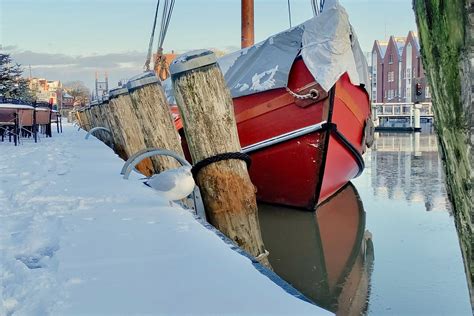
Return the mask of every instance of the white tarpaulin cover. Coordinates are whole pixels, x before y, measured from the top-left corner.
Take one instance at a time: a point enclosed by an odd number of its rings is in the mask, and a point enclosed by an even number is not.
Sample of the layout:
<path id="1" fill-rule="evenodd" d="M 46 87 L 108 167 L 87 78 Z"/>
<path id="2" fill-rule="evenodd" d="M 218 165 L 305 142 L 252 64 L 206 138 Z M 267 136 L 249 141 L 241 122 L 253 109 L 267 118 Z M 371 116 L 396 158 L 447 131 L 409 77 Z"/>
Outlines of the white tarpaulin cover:
<path id="1" fill-rule="evenodd" d="M 287 86 L 290 71 L 296 57 L 301 55 L 307 67 L 315 79 L 324 90 L 328 91 L 346 71 L 349 75 L 351 82 L 356 85 L 363 84 L 368 89 L 368 72 L 366 60 L 360 47 L 356 35 L 349 22 L 347 13 L 337 0 L 327 0 L 322 13 L 299 25 L 271 37 L 250 47 L 231 53 L 220 58 L 218 62 L 233 97 L 238 97 Z M 172 93 L 171 79 L 167 79 L 163 84 L 170 103 L 175 103 Z"/>

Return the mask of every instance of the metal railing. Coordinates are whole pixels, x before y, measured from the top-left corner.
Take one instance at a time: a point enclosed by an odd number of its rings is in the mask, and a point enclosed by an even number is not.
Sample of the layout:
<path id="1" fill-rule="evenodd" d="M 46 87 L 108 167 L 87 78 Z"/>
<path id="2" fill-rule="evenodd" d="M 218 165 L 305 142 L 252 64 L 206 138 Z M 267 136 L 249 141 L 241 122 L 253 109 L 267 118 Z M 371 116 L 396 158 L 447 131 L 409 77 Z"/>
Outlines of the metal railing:
<path id="1" fill-rule="evenodd" d="M 409 102 L 398 102 L 396 103 L 372 103 L 372 119 L 374 122 L 376 127 L 380 125 L 380 122 L 387 122 L 391 120 L 403 119 L 407 120 L 410 127 L 418 126 L 420 118 L 433 118 L 432 103 L 430 102 L 417 103 Z M 418 122 L 413 122 L 416 120 Z"/>

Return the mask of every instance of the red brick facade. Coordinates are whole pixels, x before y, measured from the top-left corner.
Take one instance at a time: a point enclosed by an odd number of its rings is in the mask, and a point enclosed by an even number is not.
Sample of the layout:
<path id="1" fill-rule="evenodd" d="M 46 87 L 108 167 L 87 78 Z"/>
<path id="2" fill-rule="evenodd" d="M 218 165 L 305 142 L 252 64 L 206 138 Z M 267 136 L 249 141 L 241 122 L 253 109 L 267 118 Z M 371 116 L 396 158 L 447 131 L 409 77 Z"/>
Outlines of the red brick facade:
<path id="1" fill-rule="evenodd" d="M 372 96 L 372 102 L 397 103 L 399 102 L 406 103 L 418 101 L 422 102 L 430 100 L 430 94 L 426 84 L 425 73 L 421 61 L 418 40 L 414 32 L 410 31 L 407 37 L 397 37 L 391 36 L 388 42 L 375 41 L 372 50 L 372 81 L 371 86 Z M 422 95 L 417 95 L 417 89 L 420 94 Z"/>

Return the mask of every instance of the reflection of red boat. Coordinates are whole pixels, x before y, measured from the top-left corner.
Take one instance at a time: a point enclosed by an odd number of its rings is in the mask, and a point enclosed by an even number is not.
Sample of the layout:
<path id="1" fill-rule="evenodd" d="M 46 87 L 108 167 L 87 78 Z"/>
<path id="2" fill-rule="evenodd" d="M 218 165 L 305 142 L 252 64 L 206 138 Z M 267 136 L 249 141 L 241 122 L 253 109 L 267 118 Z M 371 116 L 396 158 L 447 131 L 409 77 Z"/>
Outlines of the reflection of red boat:
<path id="1" fill-rule="evenodd" d="M 313 209 L 351 179 L 361 173 L 364 165 L 361 155 L 365 147 L 364 131 L 370 115 L 368 94 L 360 84 L 366 82 L 360 72 L 366 72 L 364 58 L 360 56 L 360 49 L 353 33 L 349 26 L 345 12 L 338 4 L 302 25 L 276 35 L 265 41 L 225 57 L 219 61 L 232 94 L 237 124 L 242 150 L 253 158 L 250 173 L 252 181 L 257 188 L 257 197 L 259 201 L 309 209 Z M 314 44 L 321 40 L 314 32 L 322 25 L 327 29 L 326 40 L 329 44 Z M 175 109 L 175 122 L 178 129 L 183 127 Z M 181 133 L 186 153 L 185 133 Z"/>
<path id="2" fill-rule="evenodd" d="M 283 207 L 259 204 L 259 217 L 262 234 L 266 247 L 270 253 L 269 259 L 275 272 L 318 305 L 339 315 L 363 315 L 366 308 L 369 294 L 370 280 L 374 259 L 374 252 L 371 234 L 365 230 L 365 213 L 357 192 L 352 184 L 348 184 L 329 199 L 320 205 L 316 213 L 305 212 Z"/>

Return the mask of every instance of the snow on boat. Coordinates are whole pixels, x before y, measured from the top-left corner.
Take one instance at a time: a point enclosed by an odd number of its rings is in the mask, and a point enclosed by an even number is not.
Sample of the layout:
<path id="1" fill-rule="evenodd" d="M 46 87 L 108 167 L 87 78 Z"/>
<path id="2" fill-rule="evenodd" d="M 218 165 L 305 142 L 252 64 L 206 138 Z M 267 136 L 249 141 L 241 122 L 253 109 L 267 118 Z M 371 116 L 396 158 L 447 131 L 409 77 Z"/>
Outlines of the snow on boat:
<path id="1" fill-rule="evenodd" d="M 368 82 L 367 65 L 356 36 L 349 22 L 347 14 L 336 0 L 326 4 L 322 13 L 300 25 L 270 37 L 262 42 L 223 57 L 218 61 L 232 95 L 240 141 L 243 151 L 251 156 L 250 176 L 257 189 L 257 197 L 259 201 L 313 210 L 350 180 L 360 174 L 364 168 L 362 156 L 366 146 L 366 139 L 371 133 L 369 96 L 365 88 Z M 173 112 L 176 128 L 180 129 L 185 151 L 187 146 L 178 112 L 174 107 Z M 167 93 L 171 92 L 170 82 L 164 82 Z"/>

